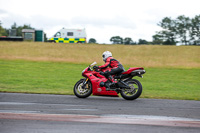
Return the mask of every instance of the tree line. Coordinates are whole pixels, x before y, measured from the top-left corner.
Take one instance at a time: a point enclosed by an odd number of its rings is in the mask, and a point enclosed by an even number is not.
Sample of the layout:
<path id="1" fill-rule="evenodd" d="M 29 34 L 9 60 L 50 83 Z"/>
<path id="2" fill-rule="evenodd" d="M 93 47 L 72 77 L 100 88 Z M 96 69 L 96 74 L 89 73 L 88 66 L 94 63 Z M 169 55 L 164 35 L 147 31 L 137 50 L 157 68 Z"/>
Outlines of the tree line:
<path id="1" fill-rule="evenodd" d="M 154 35 L 153 36 L 153 41 L 156 45 L 157 44 L 174 45 L 178 43 L 180 44 L 187 45 L 200 45 L 200 15 L 196 15 L 194 18 L 190 18 L 183 15 L 180 16 L 179 16 L 175 19 L 171 19 L 170 17 L 166 17 L 162 19 L 162 21 L 157 24 L 164 30 L 159 31 Z"/>
<path id="2" fill-rule="evenodd" d="M 155 45 L 153 44 L 168 45 L 174 45 L 178 44 L 185 45 L 200 45 L 200 15 L 196 15 L 194 18 L 190 18 L 183 15 L 180 16 L 179 16 L 175 19 L 170 18 L 172 17 L 166 17 L 161 20 L 158 24 L 162 29 L 161 31 L 157 31 L 155 35 L 152 36 L 152 41 L 148 41 L 144 39 L 139 39 L 138 42 L 131 40 L 133 39 L 129 37 L 123 38 L 119 36 L 114 36 L 110 38 L 110 41 L 114 44 L 137 45 L 136 44 L 140 45 L 141 44 L 150 44 Z M 94 38 L 90 38 L 93 40 L 89 40 L 89 42 L 96 43 L 96 41 Z"/>

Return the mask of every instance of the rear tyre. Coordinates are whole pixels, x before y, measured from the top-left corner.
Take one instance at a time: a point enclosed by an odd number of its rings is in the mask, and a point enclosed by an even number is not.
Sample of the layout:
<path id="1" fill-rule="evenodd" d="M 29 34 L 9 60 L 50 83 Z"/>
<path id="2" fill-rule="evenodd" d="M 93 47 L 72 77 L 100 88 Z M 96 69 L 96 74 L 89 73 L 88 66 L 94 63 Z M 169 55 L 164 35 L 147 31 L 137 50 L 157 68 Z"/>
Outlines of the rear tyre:
<path id="1" fill-rule="evenodd" d="M 134 100 L 136 99 L 141 95 L 142 91 L 142 86 L 140 82 L 138 80 L 134 79 L 129 79 L 131 80 L 127 80 L 126 82 L 129 86 L 131 88 L 127 88 L 123 89 L 122 90 L 120 93 L 123 98 L 127 100 Z"/>
<path id="2" fill-rule="evenodd" d="M 82 89 L 83 83 L 85 80 L 86 79 L 81 79 L 75 84 L 74 89 L 74 94 L 79 98 L 86 98 L 92 94 L 92 85 L 90 81 L 88 80 L 86 85 L 84 89 L 83 87 Z"/>

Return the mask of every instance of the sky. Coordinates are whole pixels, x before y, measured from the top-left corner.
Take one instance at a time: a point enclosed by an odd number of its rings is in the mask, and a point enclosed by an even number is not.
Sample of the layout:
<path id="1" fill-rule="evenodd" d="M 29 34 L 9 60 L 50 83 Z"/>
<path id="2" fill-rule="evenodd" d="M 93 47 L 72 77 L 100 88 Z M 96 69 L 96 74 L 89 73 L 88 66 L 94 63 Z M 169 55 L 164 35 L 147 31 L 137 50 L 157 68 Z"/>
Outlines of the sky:
<path id="1" fill-rule="evenodd" d="M 152 36 L 156 34 L 156 31 L 160 31 L 162 29 L 157 24 L 165 17 L 170 17 L 175 20 L 178 16 L 183 15 L 193 18 L 196 15 L 200 15 L 200 0 L 0 0 L 0 20 L 4 28 L 9 28 L 16 22 L 17 26 L 21 26 L 25 24 L 29 24 L 33 27 L 37 29 L 42 29 L 46 33 L 48 38 L 52 36 L 59 30 L 63 28 L 70 29 L 86 29 L 87 37 L 87 41 L 91 38 L 95 38 L 98 43 L 103 43 L 110 44 L 110 38 L 114 36 L 119 36 L 123 38 L 130 37 L 134 41 L 138 41 L 138 39 L 144 39 L 148 41 L 152 41 Z"/>

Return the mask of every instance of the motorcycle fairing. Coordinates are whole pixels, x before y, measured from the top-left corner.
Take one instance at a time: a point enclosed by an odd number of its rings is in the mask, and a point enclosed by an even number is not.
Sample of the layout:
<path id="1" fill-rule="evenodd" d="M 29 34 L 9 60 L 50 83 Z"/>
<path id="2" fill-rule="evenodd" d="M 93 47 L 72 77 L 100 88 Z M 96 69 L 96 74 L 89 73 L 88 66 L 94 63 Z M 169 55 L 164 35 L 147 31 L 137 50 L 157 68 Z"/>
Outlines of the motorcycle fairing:
<path id="1" fill-rule="evenodd" d="M 87 79 L 88 77 L 89 79 L 92 83 L 92 91 L 93 95 L 103 96 L 107 95 L 105 96 L 119 97 L 116 91 L 106 91 L 106 88 L 105 87 L 101 87 L 100 84 L 101 82 L 105 82 L 108 80 L 103 76 L 102 78 L 98 78 L 92 74 L 90 73 L 88 73 L 84 75 L 87 75 Z M 98 73 L 92 72 L 96 74 Z M 97 76 L 101 76 L 103 75 L 99 75 Z"/>

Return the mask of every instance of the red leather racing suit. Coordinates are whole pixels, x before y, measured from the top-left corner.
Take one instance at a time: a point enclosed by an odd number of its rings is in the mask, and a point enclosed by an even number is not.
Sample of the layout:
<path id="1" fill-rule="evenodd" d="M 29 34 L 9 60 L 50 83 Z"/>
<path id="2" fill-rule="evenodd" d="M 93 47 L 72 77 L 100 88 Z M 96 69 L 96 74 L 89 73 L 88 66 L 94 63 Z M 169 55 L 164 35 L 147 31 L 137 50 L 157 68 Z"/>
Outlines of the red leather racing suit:
<path id="1" fill-rule="evenodd" d="M 108 57 L 106 60 L 104 65 L 98 67 L 101 69 L 107 68 L 108 67 L 113 68 L 109 71 L 104 72 L 105 77 L 108 78 L 110 74 L 111 75 L 112 75 L 120 73 L 124 71 L 125 70 L 121 63 L 112 57 Z"/>

